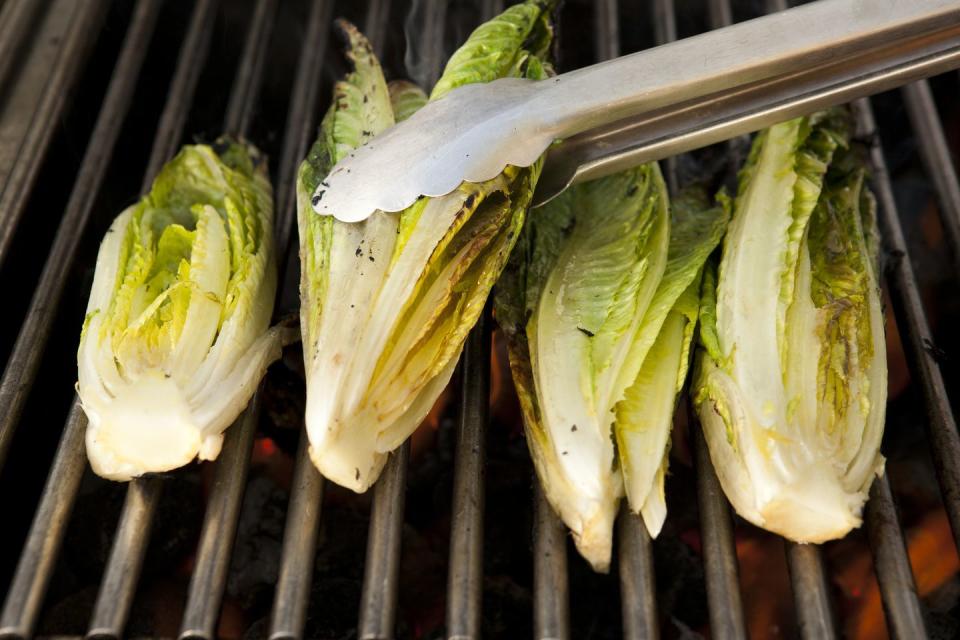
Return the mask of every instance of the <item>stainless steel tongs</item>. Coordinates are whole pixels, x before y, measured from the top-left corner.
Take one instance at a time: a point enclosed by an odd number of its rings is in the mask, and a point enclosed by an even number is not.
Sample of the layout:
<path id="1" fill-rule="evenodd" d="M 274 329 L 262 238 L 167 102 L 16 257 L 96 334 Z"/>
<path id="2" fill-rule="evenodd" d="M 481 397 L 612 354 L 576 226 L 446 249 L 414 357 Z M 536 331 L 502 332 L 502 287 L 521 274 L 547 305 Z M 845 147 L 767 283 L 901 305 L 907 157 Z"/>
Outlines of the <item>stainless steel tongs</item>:
<path id="1" fill-rule="evenodd" d="M 349 222 L 362 220 L 375 210 L 400 211 L 422 195 L 439 196 L 453 191 L 462 181 L 479 182 L 495 177 L 506 165 L 529 166 L 556 140 L 563 141 L 550 149 L 534 202 L 540 205 L 573 184 L 759 129 L 814 110 L 881 91 L 960 66 L 960 0 L 820 0 L 813 3 L 577 70 L 543 81 L 508 79 L 461 87 L 378 136 L 336 165 L 314 194 L 314 210 Z"/>

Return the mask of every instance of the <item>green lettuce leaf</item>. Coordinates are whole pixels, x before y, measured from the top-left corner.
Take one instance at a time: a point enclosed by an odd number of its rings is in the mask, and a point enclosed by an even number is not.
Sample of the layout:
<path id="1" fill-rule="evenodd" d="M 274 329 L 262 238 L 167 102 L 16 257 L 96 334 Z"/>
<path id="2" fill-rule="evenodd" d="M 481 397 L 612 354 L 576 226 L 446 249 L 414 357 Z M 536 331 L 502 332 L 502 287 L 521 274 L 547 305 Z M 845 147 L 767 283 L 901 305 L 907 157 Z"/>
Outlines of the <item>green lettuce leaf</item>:
<path id="1" fill-rule="evenodd" d="M 615 407 L 616 420 L 614 430 L 626 494 L 632 511 L 641 513 L 651 537 L 658 535 L 666 515 L 664 481 L 668 458 L 669 439 L 677 396 L 687 376 L 690 347 L 699 312 L 699 292 L 703 266 L 722 238 L 729 219 L 729 203 L 721 199 L 721 206 L 710 207 L 704 193 L 696 189 L 688 189 L 675 198 L 672 204 L 670 238 L 666 267 L 650 306 L 644 316 L 639 333 L 632 346 L 630 358 L 642 361 L 642 367 Z"/>
<path id="2" fill-rule="evenodd" d="M 414 113 L 426 104 L 428 98 L 426 94 L 422 89 L 412 82 L 401 80 L 390 81 L 388 87 L 392 109 L 397 123 L 405 120 Z"/>
<path id="3" fill-rule="evenodd" d="M 676 396 L 686 376 L 689 349 L 699 308 L 698 285 L 705 260 L 721 239 L 728 215 L 724 207 L 709 208 L 704 198 L 685 194 L 671 212 L 659 167 L 651 164 L 572 188 L 531 215 L 495 293 L 495 314 L 508 340 L 511 369 L 523 408 L 528 444 L 546 497 L 571 530 L 580 553 L 598 570 L 605 571 L 610 563 L 613 524 L 625 485 L 634 511 L 642 512 L 652 533 L 656 536 L 665 513 L 663 482 L 671 420 Z"/>

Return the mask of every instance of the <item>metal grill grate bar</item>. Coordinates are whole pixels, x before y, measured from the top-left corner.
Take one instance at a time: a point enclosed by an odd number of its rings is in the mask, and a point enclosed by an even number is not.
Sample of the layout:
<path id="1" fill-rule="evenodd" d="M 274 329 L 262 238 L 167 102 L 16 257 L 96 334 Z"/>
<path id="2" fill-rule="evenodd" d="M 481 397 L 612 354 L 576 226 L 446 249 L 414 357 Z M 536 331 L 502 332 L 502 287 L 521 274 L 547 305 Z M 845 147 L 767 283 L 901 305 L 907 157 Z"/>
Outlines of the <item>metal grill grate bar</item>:
<path id="1" fill-rule="evenodd" d="M 711 633 L 717 638 L 747 638 L 742 601 L 739 584 L 737 559 L 734 546 L 732 517 L 730 507 L 724 495 L 712 463 L 702 429 L 693 417 L 690 422 L 694 447 L 701 534 L 703 547 L 704 567 Z M 695 412 L 691 409 L 691 418 Z"/>
<path id="2" fill-rule="evenodd" d="M 598 0 L 594 5 L 595 51 L 595 57 L 598 62 L 612 59 L 620 56 L 620 44 L 619 5 L 618 0 Z"/>
<path id="3" fill-rule="evenodd" d="M 655 640 L 660 637 L 657 611 L 655 575 L 652 552 L 652 540 L 640 516 L 630 511 L 625 502 L 620 514 L 617 531 L 618 539 L 620 593 L 623 623 L 623 636 L 632 640 L 648 639 Z"/>
<path id="4" fill-rule="evenodd" d="M 141 193 L 146 193 L 164 163 L 174 156 L 180 144 L 189 110 L 198 81 L 208 54 L 213 30 L 215 13 L 218 0 L 197 0 L 191 19 L 190 25 L 178 57 L 176 71 L 169 90 L 169 97 L 160 118 L 141 188 Z M 178 96 L 179 102 L 172 102 L 172 96 Z"/>
<path id="5" fill-rule="evenodd" d="M 902 93 L 912 125 L 919 143 L 920 154 L 927 173 L 933 183 L 940 205 L 940 218 L 955 266 L 955 271 L 960 275 L 960 185 L 929 83 L 926 79 L 903 87 Z"/>
<path id="6" fill-rule="evenodd" d="M 271 619 L 270 640 L 301 637 L 305 623 L 322 505 L 323 479 L 309 458 L 307 435 L 301 431 L 285 526 L 280 569 Z M 287 121 L 278 180 L 278 231 L 292 229 L 296 200 L 282 194 L 293 193 L 297 168 L 313 138 L 324 54 L 326 50 L 332 4 L 331 0 L 313 0 L 309 16 Z M 290 243 L 288 231 L 285 238 L 277 241 L 282 264 Z"/>
<path id="7" fill-rule="evenodd" d="M 490 370 L 492 328 L 489 303 L 481 313 L 479 320 L 468 336 L 461 362 L 462 381 L 455 456 L 454 481 L 446 614 L 448 639 L 472 640 L 482 637 L 480 628 L 483 586 L 483 530 L 485 499 L 485 468 L 486 450 L 485 437 L 489 416 Z M 497 2 L 485 2 L 483 8 L 482 20 L 489 20 L 498 13 Z M 437 68 L 435 74 L 438 78 L 443 56 L 441 28 L 437 41 Z"/>
<path id="8" fill-rule="evenodd" d="M 933 337 L 924 311 L 917 281 L 912 266 L 881 150 L 875 142 L 872 154 L 875 172 L 874 185 L 878 202 L 879 224 L 888 254 L 886 274 L 889 291 L 905 351 L 911 372 L 922 384 L 928 416 L 927 431 L 944 504 L 951 526 L 955 544 L 960 545 L 960 438 L 941 371 L 935 355 Z M 876 141 L 876 126 L 868 101 L 857 101 L 857 108 L 861 133 Z"/>
<path id="9" fill-rule="evenodd" d="M 86 463 L 84 441 L 86 420 L 79 405 L 75 401 L 58 448 L 23 550 L 0 618 L 0 638 L 27 638 L 32 636 L 63 539 Z"/>
<path id="10" fill-rule="evenodd" d="M 134 598 L 151 532 L 153 520 L 162 490 L 161 479 L 152 478 L 131 482 L 127 491 L 121 517 L 104 575 L 102 579 L 87 637 L 106 638 L 120 638 L 123 634 Z"/>
<path id="11" fill-rule="evenodd" d="M 298 63 L 298 68 L 287 118 L 277 180 L 275 239 L 282 271 L 289 248 L 296 211 L 296 199 L 290 196 L 294 193 L 297 170 L 315 136 L 316 108 L 319 94 L 320 78 L 328 39 L 332 0 L 312 0 L 303 46 Z"/>
<path id="12" fill-rule="evenodd" d="M 240 510 L 249 468 L 249 460 L 260 412 L 261 386 L 237 421 L 229 428 L 222 451 L 215 464 L 214 477 L 202 526 L 195 565 L 190 585 L 179 637 L 183 640 L 192 639 L 213 640 L 216 636 L 215 628 L 219 615 L 228 574 L 230 558 L 235 540 Z"/>
<path id="13" fill-rule="evenodd" d="M 534 639 L 539 640 L 566 640 L 570 639 L 569 584 L 567 557 L 566 528 L 545 497 L 538 476 L 533 473 L 534 513 L 533 542 L 534 568 Z M 614 42 L 614 52 L 605 50 L 600 33 L 601 28 L 609 27 L 610 14 L 614 15 L 612 21 L 616 25 L 616 3 L 603 0 L 597 7 L 595 57 L 608 58 L 617 56 L 619 44 Z"/>
<path id="14" fill-rule="evenodd" d="M 927 634 L 913 576 L 888 478 L 885 474 L 873 481 L 865 516 L 866 526 L 874 560 L 874 566 L 880 588 L 888 630 L 893 638 L 927 638 Z"/>
<path id="15" fill-rule="evenodd" d="M 837 637 L 834 619 L 829 600 L 829 590 L 820 549 L 818 545 L 796 543 L 788 540 L 784 540 L 785 549 L 793 592 L 794 602 L 800 636 L 808 640 L 828 640 Z"/>
<path id="16" fill-rule="evenodd" d="M 65 108 L 98 32 L 105 13 L 106 4 L 98 0 L 88 0 L 75 3 L 71 22 L 47 81 L 43 95 L 33 114 L 31 122 L 17 154 L 17 159 L 0 194 L 0 267 L 6 261 L 17 226 L 25 209 L 41 166 Z M 8 443 L 8 431 L 0 431 L 0 466 Z"/>
<path id="17" fill-rule="evenodd" d="M 621 590 L 621 601 L 624 637 L 654 639 L 659 638 L 659 622 L 657 613 L 652 544 L 649 533 L 638 514 L 633 513 L 624 501 L 621 510 L 617 527 L 618 567 Z M 599 61 L 615 58 L 621 54 L 619 22 L 619 4 L 617 0 L 603 0 L 595 7 L 596 55 Z"/>
<path id="18" fill-rule="evenodd" d="M 227 134 L 245 136 L 249 130 L 263 79 L 263 69 L 267 54 L 269 42 L 279 3 L 273 0 L 258 0 L 250 20 L 250 29 L 246 37 L 245 46 L 229 100 L 227 113 L 224 122 L 224 130 Z"/>
<path id="19" fill-rule="evenodd" d="M 710 29 L 718 29 L 733 25 L 734 20 L 732 8 L 730 0 L 708 0 L 708 13 Z M 732 158 L 736 158 L 740 155 L 736 152 L 742 147 L 748 147 L 750 143 L 750 134 L 743 134 L 727 140 L 725 144 L 730 151 Z"/>
<path id="20" fill-rule="evenodd" d="M 423 22 L 420 26 L 420 35 L 430 46 L 422 51 L 424 57 L 421 63 L 427 71 L 427 77 L 423 79 L 425 87 L 433 87 L 439 78 L 445 63 L 444 50 L 444 40 L 448 7 L 448 0 L 423 0 L 421 17 Z M 415 78 L 411 80 L 420 80 Z"/>
<path id="21" fill-rule="evenodd" d="M 922 346 L 924 338 L 929 339 L 930 334 L 904 237 L 870 101 L 862 98 L 852 104 L 857 118 L 858 135 L 871 141 L 872 187 L 878 203 L 878 221 L 885 249 L 888 253 L 886 264 L 886 281 L 901 338 L 907 337 L 903 344 L 911 371 L 921 379 L 931 420 L 928 431 L 949 517 L 951 512 L 943 477 L 941 447 L 953 441 L 955 454 L 960 447 L 939 368 Z M 874 480 L 866 510 L 866 523 L 888 626 L 899 637 L 926 637 L 920 606 L 888 479 L 885 475 Z M 945 442 L 937 442 L 937 431 L 943 434 Z M 951 519 L 955 539 L 958 530 Z M 954 493 L 954 508 L 959 494 Z M 949 416 L 949 424 L 942 423 Z"/>
<path id="22" fill-rule="evenodd" d="M 322 507 L 323 487 L 323 478 L 313 464 L 308 453 L 309 444 L 306 435 L 301 433 L 285 526 L 280 569 L 274 598 L 269 639 L 280 640 L 301 638 L 306 621 Z"/>
<path id="23" fill-rule="evenodd" d="M 485 438 L 489 409 L 491 324 L 488 304 L 467 339 L 461 364 L 462 386 L 454 463 L 454 476 L 448 582 L 447 587 L 447 638 L 452 639 L 479 639 L 480 633 L 483 575 L 483 553 L 484 492 L 486 448 Z"/>
<path id="24" fill-rule="evenodd" d="M 264 382 L 260 381 L 258 388 L 247 407 L 225 435 L 223 449 L 215 463 L 214 478 L 202 526 L 194 570 L 190 583 L 179 638 L 214 638 L 229 569 L 249 468 L 250 457 L 259 418 Z M 279 0 L 258 0 L 246 38 L 243 55 L 235 77 L 227 118 L 236 119 L 224 123 L 229 134 L 231 126 L 248 125 L 252 117 L 262 78 L 263 62 L 270 39 L 271 28 Z M 276 230 L 286 246 L 291 229 Z M 233 130 L 241 135 L 246 135 L 246 130 Z M 278 264 L 284 264 L 278 255 Z"/>
<path id="25" fill-rule="evenodd" d="M 482 20 L 487 21 L 498 15 L 504 11 L 504 0 L 481 0 L 480 4 Z"/>
<path id="26" fill-rule="evenodd" d="M 533 474 L 534 494 L 534 526 L 533 530 L 534 554 L 534 639 L 539 640 L 570 640 L 569 606 L 569 594 L 567 560 L 566 528 L 545 498 L 538 476 Z"/>
<path id="27" fill-rule="evenodd" d="M 386 29 L 388 21 L 391 1 L 387 0 L 370 0 L 364 25 L 364 33 L 373 47 L 375 55 L 379 58 L 382 58 L 386 37 Z"/>
<path id="28" fill-rule="evenodd" d="M 875 165 L 877 176 L 875 182 L 879 204 L 879 222 L 888 253 L 887 268 L 887 282 L 901 336 L 906 338 L 903 343 L 911 373 L 921 381 L 928 415 L 926 427 L 944 504 L 950 523 L 955 544 L 960 546 L 960 437 L 941 371 L 937 362 L 932 333 L 924 312 L 917 282 L 911 264 L 886 172 Z"/>
<path id="29" fill-rule="evenodd" d="M 363 640 L 381 640 L 393 638 L 399 589 L 398 582 L 404 513 L 409 445 L 409 440 L 391 454 L 388 462 L 375 487 L 371 512 L 359 617 L 359 637 Z"/>
<path id="30" fill-rule="evenodd" d="M 460 366 L 462 377 L 454 466 L 451 531 L 446 610 L 446 633 L 449 640 L 471 640 L 480 638 L 483 585 L 483 539 L 485 496 L 486 429 L 489 422 L 489 408 L 492 328 L 491 307 L 488 302 L 467 338 Z M 483 22 L 496 16 L 496 2 L 486 2 L 483 7 Z M 443 56 L 442 37 L 438 37 L 436 54 L 438 64 L 435 75 L 439 76 Z"/>
<path id="31" fill-rule="evenodd" d="M 767 0 L 766 5 L 766 13 L 772 13 L 785 11 L 789 8 L 789 4 L 788 0 Z"/>
<path id="32" fill-rule="evenodd" d="M 16 53 L 26 36 L 37 9 L 42 5 L 34 0 L 10 0 L 0 5 L 0 86 L 4 86 L 13 63 L 17 58 Z"/>
<path id="33" fill-rule="evenodd" d="M 712 29 L 716 29 L 731 25 L 733 24 L 733 16 L 731 4 L 729 0 L 707 0 L 709 21 Z"/>
<path id="34" fill-rule="evenodd" d="M 675 41 L 678 37 L 674 0 L 652 0 L 654 37 L 656 43 L 660 44 Z M 678 188 L 677 179 L 677 157 L 670 155 L 665 160 L 666 169 L 665 176 L 670 193 L 677 193 Z"/>

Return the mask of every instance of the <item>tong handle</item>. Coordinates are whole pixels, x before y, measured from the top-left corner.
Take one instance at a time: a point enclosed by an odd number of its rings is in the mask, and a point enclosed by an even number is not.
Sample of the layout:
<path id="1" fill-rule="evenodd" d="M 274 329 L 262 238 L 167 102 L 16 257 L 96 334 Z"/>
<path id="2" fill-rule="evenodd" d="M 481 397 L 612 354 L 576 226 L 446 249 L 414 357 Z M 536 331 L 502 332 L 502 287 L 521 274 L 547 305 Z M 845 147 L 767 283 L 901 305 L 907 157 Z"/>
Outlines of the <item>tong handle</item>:
<path id="1" fill-rule="evenodd" d="M 819 0 L 812 3 L 569 72 L 543 82 L 545 86 L 525 105 L 543 115 L 543 126 L 563 138 L 647 112 L 754 83 L 821 67 L 845 58 L 869 56 L 872 50 L 960 25 L 960 3 L 955 0 Z"/>
<path id="2" fill-rule="evenodd" d="M 374 210 L 400 211 L 421 197 L 448 194 L 464 181 L 481 182 L 500 174 L 506 165 L 529 166 L 558 139 L 565 141 L 551 152 L 534 202 L 541 202 L 577 180 L 699 146 L 829 104 L 859 95 L 957 64 L 949 50 L 960 45 L 960 0 L 820 0 L 813 3 L 540 81 L 507 78 L 458 88 L 339 160 L 316 193 L 315 211 L 349 222 L 363 220 Z M 929 65 L 917 67 L 925 57 Z"/>
<path id="3" fill-rule="evenodd" d="M 533 201 L 533 206 L 543 205 L 572 184 L 605 176 L 651 160 L 657 160 L 738 136 L 820 109 L 854 100 L 960 67 L 960 23 L 959 10 L 926 25 L 931 29 L 912 30 L 899 37 L 861 50 L 831 57 L 821 65 L 811 64 L 803 69 L 698 97 L 593 129 L 568 138 L 550 149 Z M 835 4 L 822 1 L 816 5 Z"/>

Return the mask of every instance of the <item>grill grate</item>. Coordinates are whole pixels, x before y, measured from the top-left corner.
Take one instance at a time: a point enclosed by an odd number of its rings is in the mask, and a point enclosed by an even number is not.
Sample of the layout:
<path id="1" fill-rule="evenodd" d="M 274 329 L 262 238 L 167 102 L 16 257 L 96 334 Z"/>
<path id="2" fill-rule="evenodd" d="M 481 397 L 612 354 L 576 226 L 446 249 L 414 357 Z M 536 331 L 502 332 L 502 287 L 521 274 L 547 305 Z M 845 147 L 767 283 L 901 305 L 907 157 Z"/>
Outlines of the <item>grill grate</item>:
<path id="1" fill-rule="evenodd" d="M 13 111 L 14 125 L 27 125 L 23 137 L 11 158 L 15 158 L 13 166 L 6 166 L 7 158 L 0 159 L 4 184 L 0 198 L 0 266 L 5 262 L 13 237 L 13 233 L 22 216 L 39 169 L 53 135 L 55 125 L 66 105 L 66 100 L 79 74 L 79 63 L 85 55 L 97 29 L 91 3 L 77 3 L 77 10 L 82 12 L 70 31 L 60 56 L 39 56 L 34 65 L 33 55 L 27 62 L 27 69 L 53 64 L 46 91 L 35 106 L 36 111 L 29 122 L 19 122 L 35 105 L 19 104 L 18 95 L 22 92 L 13 90 L 7 98 L 7 108 Z M 45 270 L 42 283 L 54 288 L 47 305 L 47 288 L 39 287 L 0 385 L 0 402 L 5 410 L 0 418 L 0 467 L 4 463 L 14 428 L 19 418 L 40 359 L 34 345 L 45 343 L 56 304 L 65 282 L 65 276 L 55 270 L 67 268 L 63 261 L 57 261 Z M 84 164 L 92 175 L 77 181 L 66 218 L 86 218 L 102 177 L 103 165 L 95 166 L 96 158 L 92 158 Z M 13 50 L 24 37 L 29 21 L 24 17 L 16 20 L 14 16 L 0 26 L 0 49 Z M 76 239 L 58 236 L 54 249 L 66 256 L 75 249 Z M 46 37 L 61 37 L 55 26 L 41 33 Z M 115 140 L 116 132 L 103 131 L 102 137 Z M 17 11 L 16 4 L 8 4 L 11 12 Z M 10 55 L 3 59 L 11 62 L 16 56 Z M 118 123 L 103 124 L 103 130 Z M 127 111 L 121 107 L 114 115 Z"/>
<path id="2" fill-rule="evenodd" d="M 0 219 L 0 265 L 4 262 L 10 250 L 14 231 L 24 211 L 27 201 L 52 138 L 56 123 L 63 112 L 79 75 L 81 64 L 88 54 L 103 17 L 103 3 L 90 0 L 78 2 L 61 2 L 48 11 L 46 24 L 60 22 L 66 25 L 66 30 L 61 34 L 55 23 L 46 35 L 53 40 L 48 45 L 55 55 L 42 56 L 42 46 L 34 49 L 41 52 L 38 67 L 43 71 L 47 65 L 52 65 L 40 100 L 34 108 L 22 111 L 31 118 L 0 198 L 0 209 L 5 213 Z M 11 6 L 10 11 L 14 14 L 3 27 L 8 30 L 0 38 L 0 54 L 6 48 L 9 54 L 24 35 L 23 30 L 29 23 L 26 13 L 35 9 Z M 6 446 L 6 441 L 0 438 L 0 463 Z M 16 55 L 9 55 L 7 60 L 13 61 Z"/>
<path id="3" fill-rule="evenodd" d="M 0 384 L 0 468 L 40 370 L 40 363 L 96 201 L 103 187 L 162 10 L 162 0 L 138 0 L 68 201 Z M 483 571 L 485 428 L 488 424 L 492 320 L 488 309 L 468 338 L 460 368 L 460 411 L 457 419 L 446 619 L 448 638 L 480 638 Z M 868 99 L 855 103 L 860 135 L 873 141 L 874 184 L 882 233 L 887 250 L 886 283 L 912 374 L 922 384 L 931 452 L 955 543 L 960 543 L 960 441 L 939 362 L 931 351 L 932 340 Z M 263 394 L 263 386 L 229 432 L 215 467 L 180 632 L 182 638 L 215 638 Z M 0 637 L 30 637 L 35 630 L 86 467 L 83 443 L 86 420 L 75 398 L 0 616 Z M 61 43 L 14 164 L 0 178 L 0 266 L 35 188 L 36 176 L 106 13 L 103 1 L 68 3 L 76 13 Z M 395 451 L 373 493 L 358 625 L 360 639 L 393 638 L 398 608 L 401 545 L 410 443 Z M 307 456 L 306 437 L 299 438 L 269 633 L 271 639 L 303 637 L 325 485 Z M 699 428 L 691 428 L 710 628 L 717 638 L 747 638 L 730 507 L 723 495 Z M 285 124 L 277 183 L 277 246 L 281 257 L 290 249 L 295 203 L 291 196 L 297 167 L 311 141 L 320 109 L 320 88 L 334 1 L 311 0 Z M 99 638 L 122 638 L 130 613 L 165 480 L 154 476 L 130 482 L 87 634 Z M 864 520 L 890 632 L 900 638 L 925 637 L 926 628 L 888 477 L 873 482 Z M 143 190 L 179 146 L 212 42 L 218 0 L 195 0 L 143 179 Z M 536 639 L 571 638 L 566 531 L 535 486 L 533 507 L 533 618 Z M 901 89 L 926 171 L 938 197 L 946 241 L 960 274 L 960 188 L 929 84 L 924 80 Z M 625 511 L 618 522 L 618 563 L 624 636 L 632 639 L 659 637 L 652 543 L 639 517 Z M 239 136 L 249 132 L 262 86 L 280 1 L 255 0 L 222 127 Z M 800 635 L 807 639 L 839 636 L 820 548 L 784 542 Z M 51 28 L 28 0 L 6 0 L 0 7 L 0 83 L 9 75 L 14 55 L 32 28 Z M 621 52 L 618 0 L 597 0 L 594 5 L 594 57 L 605 60 Z M 423 0 L 421 31 L 432 45 L 426 74 L 435 79 L 441 70 L 447 2 Z M 677 39 L 675 0 L 650 0 L 644 4 L 658 43 Z M 369 0 L 363 25 L 378 54 L 384 49 L 391 16 L 390 0 Z M 730 0 L 706 0 L 705 7 L 713 28 L 733 22 Z M 484 0 L 479 13 L 485 20 L 501 10 L 503 2 Z M 677 185 L 677 161 L 664 163 L 671 190 Z M 785 9 L 785 0 L 767 0 L 771 11 Z"/>

